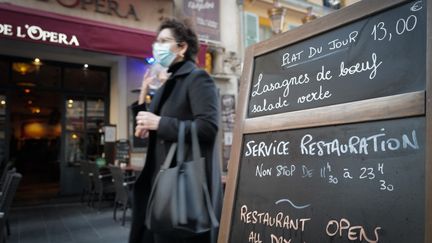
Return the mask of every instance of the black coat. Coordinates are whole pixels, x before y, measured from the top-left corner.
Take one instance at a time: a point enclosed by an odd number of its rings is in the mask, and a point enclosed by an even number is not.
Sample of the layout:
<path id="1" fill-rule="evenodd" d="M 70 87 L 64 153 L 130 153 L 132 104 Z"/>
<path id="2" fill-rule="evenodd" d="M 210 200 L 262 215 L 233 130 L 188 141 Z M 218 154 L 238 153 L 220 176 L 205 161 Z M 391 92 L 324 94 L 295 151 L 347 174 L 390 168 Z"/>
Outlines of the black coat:
<path id="1" fill-rule="evenodd" d="M 179 121 L 195 121 L 202 154 L 206 162 L 206 172 L 208 187 L 216 215 L 220 218 L 222 203 L 222 189 L 219 158 L 217 144 L 217 135 L 220 112 L 219 107 L 219 97 L 213 80 L 205 71 L 198 69 L 192 61 L 186 61 L 176 70 L 154 96 L 149 111 L 161 116 L 158 131 L 150 131 L 146 161 L 142 172 L 135 184 L 134 191 L 132 224 L 129 243 L 154 243 L 154 234 L 145 227 L 145 221 L 146 207 L 152 183 L 163 162 L 172 143 L 177 141 Z M 201 237 L 200 243 L 216 242 L 218 229 L 214 229 L 207 237 L 213 239 L 203 242 Z M 190 123 L 186 122 L 186 138 L 190 138 Z M 136 105 L 134 109 L 135 113 L 144 108 Z M 195 242 L 190 240 L 182 242 Z"/>

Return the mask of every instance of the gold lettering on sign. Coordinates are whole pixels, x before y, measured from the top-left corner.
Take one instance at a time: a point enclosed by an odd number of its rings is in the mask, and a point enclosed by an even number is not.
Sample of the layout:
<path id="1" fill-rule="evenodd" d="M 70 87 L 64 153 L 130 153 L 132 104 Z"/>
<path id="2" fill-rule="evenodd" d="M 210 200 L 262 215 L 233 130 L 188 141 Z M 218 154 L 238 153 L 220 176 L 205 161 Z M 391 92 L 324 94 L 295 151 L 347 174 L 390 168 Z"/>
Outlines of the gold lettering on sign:
<path id="1" fill-rule="evenodd" d="M 55 2 L 63 7 L 68 8 L 79 8 L 83 10 L 88 10 L 93 11 L 97 13 L 128 19 L 128 18 L 132 18 L 137 21 L 139 21 L 138 15 L 134 5 L 129 3 L 126 8 L 121 6 L 122 1 L 117 0 L 35 0 L 42 2 Z"/>

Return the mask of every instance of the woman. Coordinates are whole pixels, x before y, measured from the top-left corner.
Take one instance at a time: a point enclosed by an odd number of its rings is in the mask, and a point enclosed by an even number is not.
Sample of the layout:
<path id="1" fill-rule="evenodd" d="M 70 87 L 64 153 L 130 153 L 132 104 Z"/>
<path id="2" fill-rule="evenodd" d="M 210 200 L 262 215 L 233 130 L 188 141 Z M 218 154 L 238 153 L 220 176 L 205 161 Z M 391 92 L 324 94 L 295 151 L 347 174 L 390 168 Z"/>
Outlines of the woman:
<path id="1" fill-rule="evenodd" d="M 129 243 L 188 243 L 197 242 L 201 243 L 216 242 L 218 229 L 186 239 L 180 239 L 172 238 L 168 235 L 161 235 L 153 232 L 145 227 L 145 210 L 153 181 L 163 162 L 172 143 L 177 141 L 179 121 L 194 121 L 196 125 L 202 154 L 205 159 L 205 164 L 208 187 L 216 216 L 220 217 L 222 202 L 222 192 L 220 166 L 215 147 L 217 138 L 219 114 L 219 100 L 214 82 L 206 72 L 197 68 L 194 61 L 198 52 L 198 42 L 197 37 L 193 30 L 185 24 L 176 20 L 166 20 L 160 26 L 156 40 L 153 46 L 153 54 L 157 62 L 161 65 L 168 68 L 169 78 L 155 94 L 148 111 L 141 111 L 145 108 L 141 106 L 134 107 L 138 111 L 135 135 L 141 137 L 149 136 L 149 144 L 144 168 L 134 187 L 133 216 Z M 186 122 L 186 137 L 190 137 L 190 123 Z"/>

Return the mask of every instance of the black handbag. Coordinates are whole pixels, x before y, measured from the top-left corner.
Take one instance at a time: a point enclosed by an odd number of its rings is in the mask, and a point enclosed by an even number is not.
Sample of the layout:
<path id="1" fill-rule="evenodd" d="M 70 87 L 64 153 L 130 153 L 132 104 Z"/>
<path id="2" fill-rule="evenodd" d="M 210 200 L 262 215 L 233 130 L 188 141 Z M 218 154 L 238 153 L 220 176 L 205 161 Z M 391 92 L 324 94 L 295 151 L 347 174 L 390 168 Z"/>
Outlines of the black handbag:
<path id="1" fill-rule="evenodd" d="M 178 140 L 178 144 L 174 143 L 171 146 L 163 165 L 157 175 L 153 184 L 146 211 L 145 223 L 147 228 L 154 232 L 162 234 L 167 234 L 177 237 L 189 237 L 209 231 L 213 228 L 218 226 L 218 221 L 214 213 L 207 186 L 204 168 L 205 164 L 204 158 L 201 156 L 195 122 L 191 123 L 192 156 L 187 156 L 194 158 L 190 161 L 185 161 L 185 155 L 187 151 L 185 144 L 185 122 L 180 122 L 179 127 Z M 174 167 L 170 167 L 176 150 L 176 158 L 177 162 Z"/>

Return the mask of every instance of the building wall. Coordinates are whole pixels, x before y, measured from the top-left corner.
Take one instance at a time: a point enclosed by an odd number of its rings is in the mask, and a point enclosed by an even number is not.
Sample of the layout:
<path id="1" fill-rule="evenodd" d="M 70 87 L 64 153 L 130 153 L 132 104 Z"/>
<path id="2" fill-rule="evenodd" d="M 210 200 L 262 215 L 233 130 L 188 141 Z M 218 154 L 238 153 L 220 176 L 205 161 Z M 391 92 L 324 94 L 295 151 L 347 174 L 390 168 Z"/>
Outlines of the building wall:
<path id="1" fill-rule="evenodd" d="M 222 62 L 222 70 L 219 71 L 224 75 L 224 78 L 215 78 L 221 94 L 232 94 L 237 95 L 238 91 L 238 80 L 240 73 L 240 67 L 236 71 L 232 65 L 240 65 L 241 53 L 240 48 L 242 48 L 241 43 L 241 36 L 237 33 L 241 33 L 240 26 L 240 11 L 235 0 L 220 0 L 220 6 L 221 46 L 223 50 L 222 58 L 218 57 L 220 62 Z M 238 63 L 229 63 L 229 57 L 238 58 Z"/>
<path id="2" fill-rule="evenodd" d="M 335 11 L 329 8 L 323 6 L 323 0 L 309 0 L 305 1 L 299 0 L 280 0 L 281 5 L 287 10 L 285 20 L 284 31 L 290 30 L 292 28 L 303 24 L 302 19 L 306 16 L 307 12 L 307 7 L 312 7 L 312 12 L 316 17 L 320 17 Z M 244 11 L 253 13 L 259 16 L 260 20 L 260 25 L 266 25 L 270 26 L 270 21 L 268 13 L 268 10 L 273 7 L 273 1 L 269 0 L 255 0 L 253 1 L 244 1 Z M 360 1 L 361 0 L 341 0 L 342 6 L 347 6 Z"/>
<path id="3" fill-rule="evenodd" d="M 362 0 L 341 0 L 342 5 L 344 6 L 348 6 L 354 3 L 361 1 Z M 320 0 L 307 0 L 308 2 L 313 3 L 318 5 L 322 5 L 322 2 L 324 1 Z"/>
<path id="4" fill-rule="evenodd" d="M 255 13 L 256 14 L 262 19 L 267 19 L 269 20 L 268 10 L 272 8 L 272 4 L 264 1 L 255 1 L 253 2 L 245 1 L 244 7 L 244 11 L 249 12 Z M 300 10 L 296 8 L 287 8 L 287 11 L 285 19 L 285 30 L 289 30 L 289 25 L 300 25 L 302 24 L 301 20 L 304 16 L 306 12 L 306 10 Z"/>

